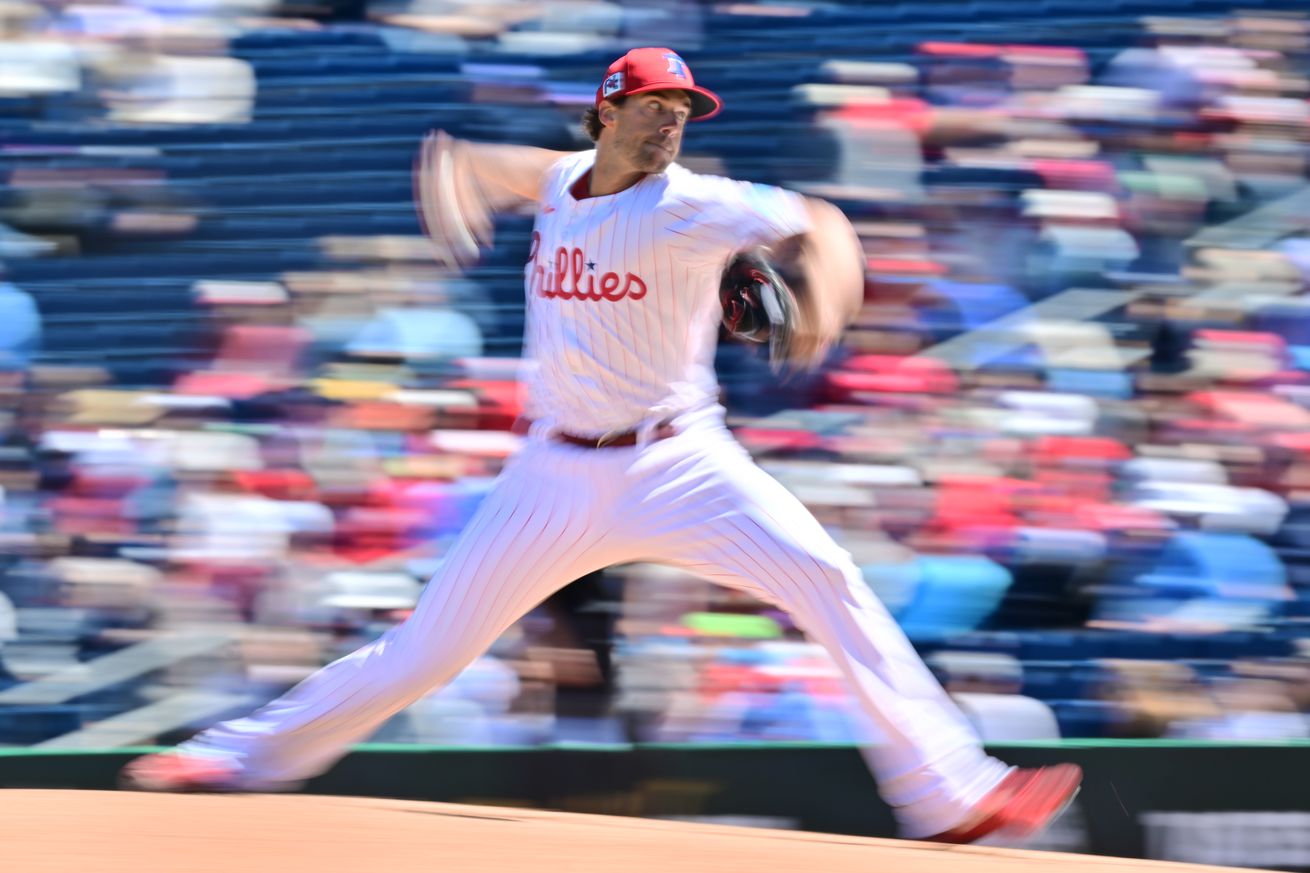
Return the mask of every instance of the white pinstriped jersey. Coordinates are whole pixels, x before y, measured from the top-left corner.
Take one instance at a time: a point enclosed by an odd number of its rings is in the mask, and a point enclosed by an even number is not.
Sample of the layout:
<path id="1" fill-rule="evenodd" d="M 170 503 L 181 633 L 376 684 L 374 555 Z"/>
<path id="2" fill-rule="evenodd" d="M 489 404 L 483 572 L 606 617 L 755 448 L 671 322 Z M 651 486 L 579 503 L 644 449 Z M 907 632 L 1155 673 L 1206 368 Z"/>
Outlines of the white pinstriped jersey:
<path id="1" fill-rule="evenodd" d="M 677 164 L 618 193 L 576 200 L 569 189 L 594 163 L 594 149 L 565 156 L 546 173 L 525 274 L 527 301 L 526 354 L 537 366 L 528 372 L 526 414 L 545 425 L 583 436 L 633 428 L 641 422 L 716 405 L 718 390 L 713 367 L 714 349 L 722 314 L 718 293 L 720 276 L 734 252 L 805 232 L 810 225 L 800 196 L 782 189 L 693 173 Z"/>

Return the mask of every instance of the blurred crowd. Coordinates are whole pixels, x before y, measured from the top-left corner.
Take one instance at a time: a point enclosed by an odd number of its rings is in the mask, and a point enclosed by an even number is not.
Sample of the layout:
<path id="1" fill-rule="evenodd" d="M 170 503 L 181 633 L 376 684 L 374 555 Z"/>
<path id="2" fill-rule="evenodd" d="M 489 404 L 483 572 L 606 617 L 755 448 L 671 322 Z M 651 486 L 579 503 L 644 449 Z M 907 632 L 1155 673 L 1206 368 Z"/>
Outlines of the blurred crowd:
<path id="1" fill-rule="evenodd" d="M 956 25 L 916 22 L 908 5 L 453 2 L 287 5 L 265 2 L 4 3 L 0 20 L 0 388 L 0 744 L 107 745 L 170 741 L 262 701 L 402 620 L 516 444 L 525 217 L 507 216 L 485 264 L 463 277 L 431 262 L 409 207 L 409 161 L 424 128 L 440 125 L 466 136 L 582 148 L 576 120 L 608 58 L 634 44 L 674 44 L 729 104 L 722 118 L 687 131 L 685 165 L 779 184 L 836 201 L 854 221 L 867 253 L 866 307 L 821 371 L 776 379 L 753 347 L 723 346 L 719 362 L 730 421 L 743 444 L 829 527 L 988 741 L 1080 737 L 1310 738 L 1310 189 L 1310 19 L 1275 8 L 1244 12 L 1118 2 L 1090 25 L 1052 1 L 1040 26 L 1003 0 L 953 3 Z M 378 740 L 487 745 L 561 741 L 873 740 L 825 655 L 776 610 L 670 569 L 634 564 L 583 578 L 527 616 L 455 681 L 388 723 Z"/>

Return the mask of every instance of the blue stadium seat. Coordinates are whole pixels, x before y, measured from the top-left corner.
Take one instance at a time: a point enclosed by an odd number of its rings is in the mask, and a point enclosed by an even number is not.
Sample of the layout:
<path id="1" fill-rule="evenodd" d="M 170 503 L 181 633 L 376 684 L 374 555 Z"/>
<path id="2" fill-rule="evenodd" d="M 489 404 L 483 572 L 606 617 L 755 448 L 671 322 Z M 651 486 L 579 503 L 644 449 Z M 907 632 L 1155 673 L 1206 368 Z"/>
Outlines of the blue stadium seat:
<path id="1" fill-rule="evenodd" d="M 1103 701 L 1091 700 L 1051 700 L 1047 702 L 1055 714 L 1063 738 L 1103 738 L 1117 736 L 1125 721 L 1124 712 L 1114 704 Z"/>
<path id="2" fill-rule="evenodd" d="M 1022 693 L 1043 700 L 1074 699 L 1086 697 L 1090 692 L 1089 674 L 1093 670 L 1083 662 L 1075 661 L 1030 661 L 1023 663 L 1023 682 Z"/>
<path id="3" fill-rule="evenodd" d="M 1096 655 L 1095 648 L 1090 642 L 1087 635 L 1081 632 L 1069 631 L 1035 631 L 1022 635 L 1020 643 L 1020 659 L 1025 662 L 1030 660 L 1061 661 L 1083 660 Z"/>
<path id="4" fill-rule="evenodd" d="M 0 745 L 31 745 L 75 731 L 92 722 L 117 713 L 117 707 L 102 705 L 59 704 L 44 706 L 0 706 Z"/>
<path id="5" fill-rule="evenodd" d="M 366 30 L 339 30 L 326 28 L 312 31 L 272 30 L 254 30 L 243 33 L 232 40 L 231 47 L 235 51 L 272 49 L 282 51 L 300 50 L 311 51 L 327 47 L 356 47 L 381 50 L 385 50 L 385 43 L 380 33 Z"/>

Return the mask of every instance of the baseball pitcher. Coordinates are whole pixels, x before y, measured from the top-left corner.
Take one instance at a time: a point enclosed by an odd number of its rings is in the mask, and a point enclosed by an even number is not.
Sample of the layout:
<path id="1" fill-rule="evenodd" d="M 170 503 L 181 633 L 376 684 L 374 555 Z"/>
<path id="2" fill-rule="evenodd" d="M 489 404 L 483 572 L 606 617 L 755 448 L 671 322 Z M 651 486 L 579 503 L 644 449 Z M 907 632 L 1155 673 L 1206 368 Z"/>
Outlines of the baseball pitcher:
<path id="1" fill-rule="evenodd" d="M 214 726 L 170 754 L 139 758 L 124 771 L 129 785 L 154 790 L 279 788 L 318 774 L 397 712 L 453 678 L 522 615 L 570 580 L 609 565 L 640 561 L 669 564 L 778 605 L 830 653 L 883 738 L 865 756 L 906 837 L 965 843 L 996 833 L 1021 840 L 1049 823 L 1076 793 L 1081 775 L 1074 765 L 1014 770 L 985 754 L 976 735 L 863 580 L 855 564 L 795 497 L 753 463 L 725 426 L 712 364 L 720 325 L 748 340 L 767 343 L 775 366 L 809 367 L 821 361 L 863 302 L 863 257 L 854 230 L 837 207 L 777 188 L 692 173 L 676 163 L 686 123 L 718 114 L 721 99 L 695 82 L 686 61 L 666 47 L 631 50 L 607 69 L 583 122 L 596 148 L 576 153 L 462 142 L 437 132 L 424 141 L 416 167 L 416 200 L 436 257 L 452 265 L 470 265 L 489 242 L 495 212 L 534 203 L 536 219 L 524 270 L 529 358 L 524 443 L 427 586 L 413 616 L 372 644 L 328 666 L 252 716 Z"/>

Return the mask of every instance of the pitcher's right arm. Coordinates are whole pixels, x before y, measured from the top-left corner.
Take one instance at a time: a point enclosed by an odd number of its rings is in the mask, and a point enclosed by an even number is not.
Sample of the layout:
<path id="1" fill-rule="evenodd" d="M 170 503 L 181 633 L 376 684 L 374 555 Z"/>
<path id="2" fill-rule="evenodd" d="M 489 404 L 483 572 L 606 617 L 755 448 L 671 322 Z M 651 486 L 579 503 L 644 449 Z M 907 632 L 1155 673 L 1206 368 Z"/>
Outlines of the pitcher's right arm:
<path id="1" fill-rule="evenodd" d="M 569 153 L 519 145 L 473 143 L 451 137 L 443 131 L 435 131 L 425 138 L 416 161 L 414 176 L 415 201 L 424 233 L 431 240 L 437 261 L 453 266 L 468 267 L 477 261 L 481 248 L 491 245 L 494 214 L 516 210 L 540 200 L 543 181 L 550 167 Z"/>

